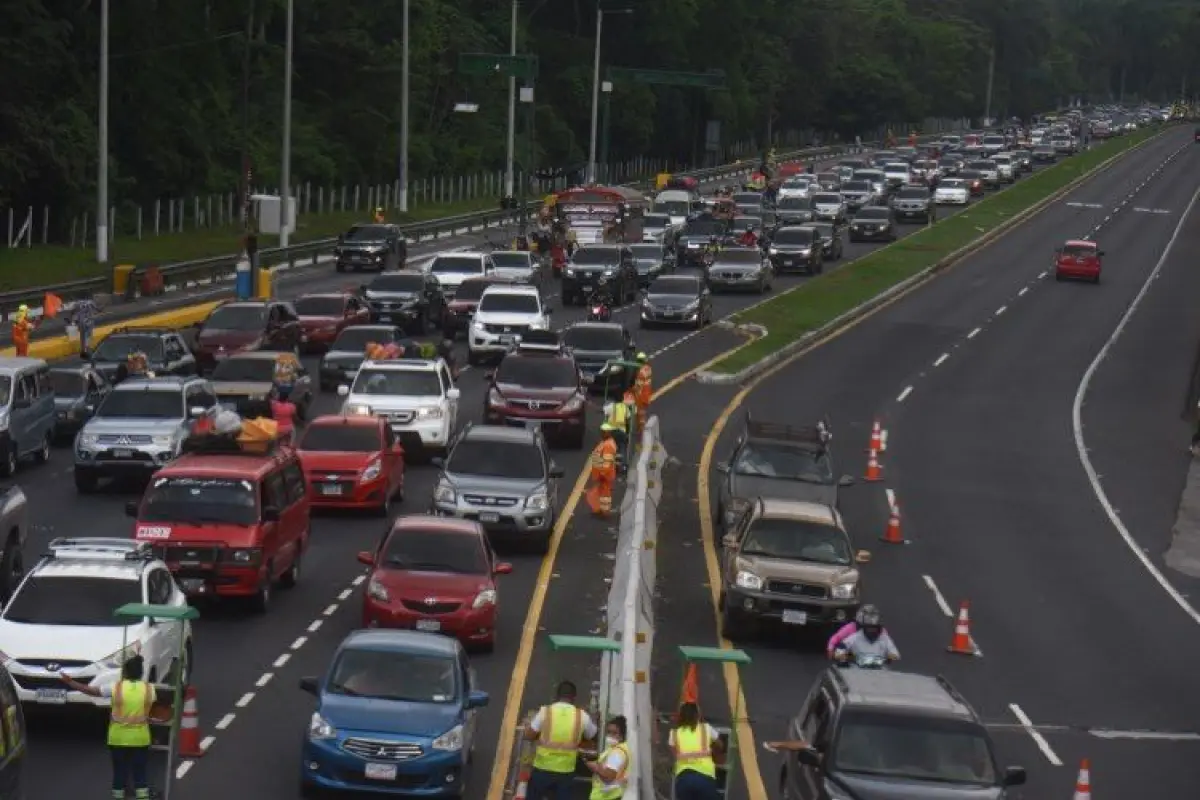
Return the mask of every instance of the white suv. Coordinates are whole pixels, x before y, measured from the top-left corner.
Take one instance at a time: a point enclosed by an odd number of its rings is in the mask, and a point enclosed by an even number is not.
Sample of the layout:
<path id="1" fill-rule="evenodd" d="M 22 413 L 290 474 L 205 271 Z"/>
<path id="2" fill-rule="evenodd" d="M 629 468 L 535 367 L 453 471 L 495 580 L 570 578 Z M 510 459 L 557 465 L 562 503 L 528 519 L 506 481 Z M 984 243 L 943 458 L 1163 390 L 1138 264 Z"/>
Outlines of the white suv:
<path id="1" fill-rule="evenodd" d="M 350 385 L 339 386 L 338 393 L 344 398 L 343 413 L 354 415 L 377 415 L 387 419 L 393 432 L 403 445 L 407 454 L 444 455 L 454 432 L 461 391 L 455 387 L 447 364 L 441 360 L 400 359 L 380 361 L 363 361 Z"/>
<path id="2" fill-rule="evenodd" d="M 186 609 L 187 600 L 164 563 L 153 556 L 150 545 L 129 539 L 101 538 L 62 538 L 51 541 L 48 553 L 25 578 L 0 616 L 0 651 L 22 702 L 61 706 L 71 704 L 110 707 L 110 699 L 69 690 L 58 676 L 63 671 L 78 682 L 101 688 L 116 684 L 124 660 L 139 654 L 144 658 L 147 681 L 172 684 L 182 659 L 185 684 L 192 661 L 192 629 L 187 619 L 118 619 L 113 612 L 129 603 Z"/>
<path id="3" fill-rule="evenodd" d="M 446 300 L 452 300 L 462 282 L 468 278 L 494 274 L 497 268 L 490 254 L 480 252 L 461 251 L 436 254 L 426 270 L 437 279 Z"/>
<path id="4" fill-rule="evenodd" d="M 501 357 L 512 348 L 522 334 L 532 330 L 548 330 L 550 311 L 544 305 L 538 287 L 517 285 L 495 285 L 487 288 L 483 294 L 471 323 L 468 335 L 468 363 L 472 365 L 478 364 L 486 357 Z"/>

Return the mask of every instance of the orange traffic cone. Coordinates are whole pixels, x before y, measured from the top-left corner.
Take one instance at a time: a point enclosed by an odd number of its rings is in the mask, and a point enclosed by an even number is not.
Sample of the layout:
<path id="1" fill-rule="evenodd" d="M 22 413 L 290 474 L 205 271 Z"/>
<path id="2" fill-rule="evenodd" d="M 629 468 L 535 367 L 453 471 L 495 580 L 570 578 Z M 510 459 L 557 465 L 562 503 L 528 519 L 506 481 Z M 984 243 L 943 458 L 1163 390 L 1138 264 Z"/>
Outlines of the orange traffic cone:
<path id="1" fill-rule="evenodd" d="M 1091 800 L 1092 796 L 1090 786 L 1090 760 L 1084 757 L 1079 770 L 1073 800 Z"/>
<path id="2" fill-rule="evenodd" d="M 873 426 L 867 451 L 868 452 L 874 451 L 879 452 L 883 450 L 882 429 L 881 424 L 878 420 L 874 420 Z"/>
<path id="3" fill-rule="evenodd" d="M 901 520 L 900 511 L 898 503 L 893 503 L 891 507 L 887 524 L 884 535 L 879 539 L 883 542 L 891 544 L 905 544 L 908 542 L 903 537 L 901 530 Z"/>
<path id="4" fill-rule="evenodd" d="M 946 649 L 952 653 L 977 656 L 978 652 L 970 634 L 969 605 L 968 601 L 962 601 L 957 619 L 951 645 Z"/>
<path id="5" fill-rule="evenodd" d="M 205 755 L 205 750 L 202 746 L 201 742 L 196 689 L 190 685 L 186 687 L 184 705 L 182 712 L 179 733 L 179 756 L 185 758 L 199 758 Z"/>
<path id="6" fill-rule="evenodd" d="M 882 473 L 882 468 L 878 460 L 877 452 L 874 448 L 869 451 L 869 456 L 866 473 L 864 480 L 870 482 L 878 482 L 883 480 Z"/>

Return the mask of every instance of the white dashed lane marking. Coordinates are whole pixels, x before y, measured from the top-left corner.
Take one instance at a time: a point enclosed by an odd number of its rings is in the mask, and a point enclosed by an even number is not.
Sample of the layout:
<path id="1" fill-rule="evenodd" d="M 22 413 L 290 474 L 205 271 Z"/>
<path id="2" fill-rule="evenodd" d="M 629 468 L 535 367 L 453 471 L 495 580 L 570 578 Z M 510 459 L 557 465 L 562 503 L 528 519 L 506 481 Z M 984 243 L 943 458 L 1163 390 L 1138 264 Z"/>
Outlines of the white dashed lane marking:
<path id="1" fill-rule="evenodd" d="M 895 402 L 899 403 L 903 402 L 913 391 L 914 387 L 910 385 L 905 388 L 898 396 Z"/>
<path id="2" fill-rule="evenodd" d="M 944 353 L 934 362 L 933 366 L 936 367 L 940 366 L 950 358 L 949 353 Z"/>

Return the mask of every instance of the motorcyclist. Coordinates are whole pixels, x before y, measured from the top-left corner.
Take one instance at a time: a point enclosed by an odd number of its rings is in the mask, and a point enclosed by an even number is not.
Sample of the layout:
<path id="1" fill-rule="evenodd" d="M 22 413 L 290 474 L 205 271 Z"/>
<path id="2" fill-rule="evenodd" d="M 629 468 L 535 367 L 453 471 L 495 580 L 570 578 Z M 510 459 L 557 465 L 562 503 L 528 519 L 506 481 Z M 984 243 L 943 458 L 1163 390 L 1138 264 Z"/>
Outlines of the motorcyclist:
<path id="1" fill-rule="evenodd" d="M 756 226 L 751 225 L 738 237 L 738 245 L 745 247 L 754 247 L 758 246 L 759 240 L 756 230 Z"/>
<path id="2" fill-rule="evenodd" d="M 854 619 L 843 626 L 831 637 L 827 645 L 827 655 L 832 658 L 836 649 L 843 642 L 851 635 L 859 630 L 863 623 L 863 619 L 871 615 L 878 617 L 880 613 L 877 607 L 872 604 L 864 604 L 858 611 Z"/>
<path id="3" fill-rule="evenodd" d="M 898 660 L 900 655 L 892 639 L 883 629 L 881 615 L 876 611 L 862 615 L 859 629 L 844 640 L 838 645 L 836 657 L 840 660 L 848 660 L 855 663 L 865 659 L 883 659 L 889 662 Z"/>
<path id="4" fill-rule="evenodd" d="M 587 300 L 587 321 L 593 321 L 608 322 L 611 318 L 611 308 L 609 303 L 607 290 L 602 289 L 596 289 L 589 293 Z"/>

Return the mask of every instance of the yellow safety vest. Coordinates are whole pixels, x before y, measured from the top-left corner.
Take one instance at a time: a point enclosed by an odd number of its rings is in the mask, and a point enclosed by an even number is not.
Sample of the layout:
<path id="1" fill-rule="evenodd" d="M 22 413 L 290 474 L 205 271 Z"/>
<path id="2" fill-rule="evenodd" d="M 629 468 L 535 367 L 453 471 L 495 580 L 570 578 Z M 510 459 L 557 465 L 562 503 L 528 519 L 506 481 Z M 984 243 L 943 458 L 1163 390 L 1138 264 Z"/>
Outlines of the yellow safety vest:
<path id="1" fill-rule="evenodd" d="M 149 684 L 143 681 L 128 681 L 122 680 L 114 688 L 112 699 L 111 716 L 108 732 L 107 745 L 118 747 L 148 747 L 151 743 L 149 716 L 154 697 L 154 693 Z"/>
<path id="2" fill-rule="evenodd" d="M 681 727 L 674 729 L 675 776 L 686 770 L 691 770 L 714 779 L 716 775 L 716 769 L 711 753 L 711 741 L 707 724 L 701 723 L 690 729 Z"/>
<path id="3" fill-rule="evenodd" d="M 616 800 L 624 795 L 626 783 L 626 777 L 630 763 L 631 757 L 627 743 L 621 743 L 613 747 L 605 749 L 598 757 L 598 763 L 603 765 L 606 759 L 615 751 L 620 751 L 624 756 L 624 763 L 611 783 L 606 783 L 597 775 L 593 776 L 589 800 Z"/>
<path id="4" fill-rule="evenodd" d="M 583 730 L 584 712 L 570 704 L 556 703 L 542 708 L 541 728 L 536 744 L 533 768 L 546 772 L 562 774 L 574 773 L 576 768 L 578 749 Z"/>
<path id="5" fill-rule="evenodd" d="M 607 422 L 621 431 L 625 431 L 628 426 L 628 408 L 624 402 L 613 403 Z"/>

